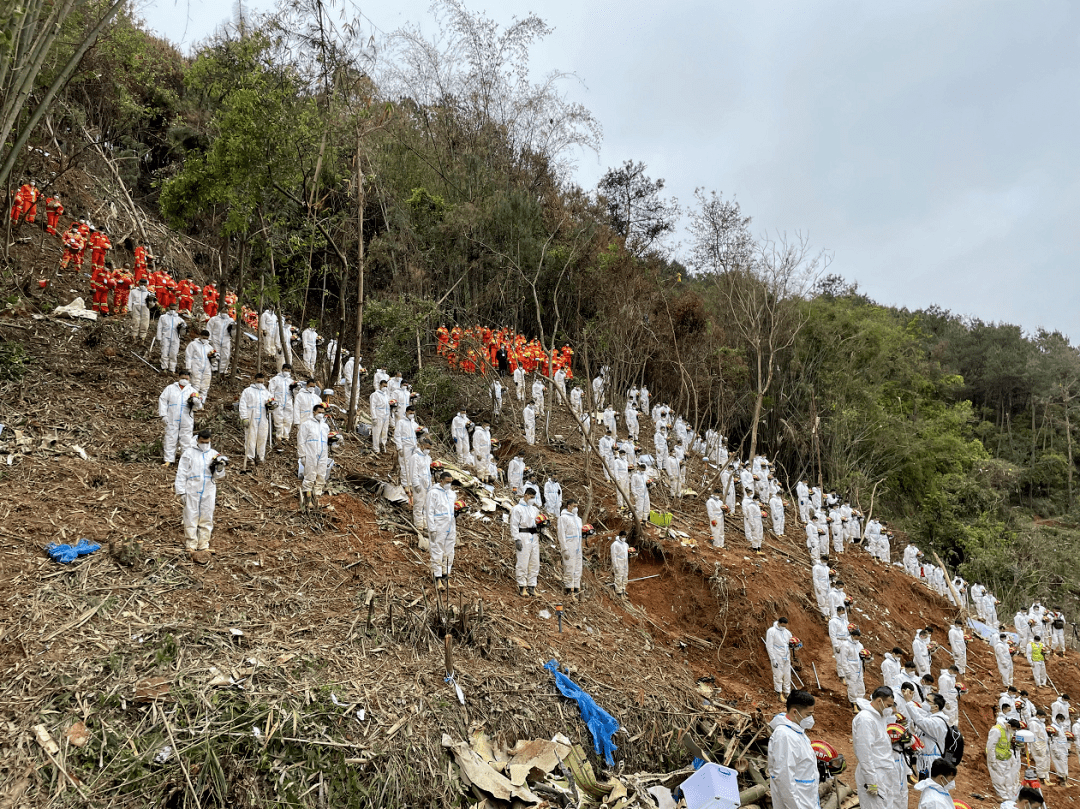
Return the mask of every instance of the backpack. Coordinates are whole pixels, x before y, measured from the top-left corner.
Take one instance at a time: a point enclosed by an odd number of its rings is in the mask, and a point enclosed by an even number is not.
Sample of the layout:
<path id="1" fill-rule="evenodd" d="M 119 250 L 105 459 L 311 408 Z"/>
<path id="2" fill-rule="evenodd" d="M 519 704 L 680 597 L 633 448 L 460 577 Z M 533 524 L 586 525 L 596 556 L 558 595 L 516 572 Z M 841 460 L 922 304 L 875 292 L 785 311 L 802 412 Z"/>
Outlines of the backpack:
<path id="1" fill-rule="evenodd" d="M 951 762 L 954 766 L 959 766 L 964 754 L 964 739 L 963 735 L 956 726 L 951 725 L 947 727 L 942 758 L 946 759 Z"/>
<path id="2" fill-rule="evenodd" d="M 1053 629 L 1060 630 L 1064 629 L 1064 620 L 1060 618 L 1055 618 L 1052 623 Z"/>

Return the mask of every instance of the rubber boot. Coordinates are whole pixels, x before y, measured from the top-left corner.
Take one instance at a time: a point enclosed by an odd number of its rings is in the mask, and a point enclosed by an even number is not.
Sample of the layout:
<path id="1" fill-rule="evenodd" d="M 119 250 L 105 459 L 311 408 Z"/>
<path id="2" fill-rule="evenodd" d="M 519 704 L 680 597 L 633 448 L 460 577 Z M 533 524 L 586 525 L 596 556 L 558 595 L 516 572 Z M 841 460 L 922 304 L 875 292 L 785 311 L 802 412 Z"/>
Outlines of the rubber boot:
<path id="1" fill-rule="evenodd" d="M 305 512 L 308 508 L 308 496 L 306 492 L 302 491 L 300 493 L 300 510 Z"/>
<path id="2" fill-rule="evenodd" d="M 528 594 L 531 598 L 536 596 L 536 590 L 535 586 L 532 586 L 528 587 Z"/>
<path id="3" fill-rule="evenodd" d="M 519 586 L 518 591 L 519 596 L 524 597 L 528 596 L 527 588 L 524 586 Z"/>

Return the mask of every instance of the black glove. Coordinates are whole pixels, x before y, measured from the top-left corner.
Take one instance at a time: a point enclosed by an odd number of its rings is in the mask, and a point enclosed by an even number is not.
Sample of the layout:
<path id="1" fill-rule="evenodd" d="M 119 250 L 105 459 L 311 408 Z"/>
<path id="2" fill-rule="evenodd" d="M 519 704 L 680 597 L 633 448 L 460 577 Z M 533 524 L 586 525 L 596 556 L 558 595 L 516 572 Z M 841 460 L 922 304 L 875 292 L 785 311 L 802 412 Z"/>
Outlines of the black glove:
<path id="1" fill-rule="evenodd" d="M 523 545 L 522 540 L 519 539 L 515 540 L 515 546 L 517 551 L 520 552 L 523 550 Z"/>

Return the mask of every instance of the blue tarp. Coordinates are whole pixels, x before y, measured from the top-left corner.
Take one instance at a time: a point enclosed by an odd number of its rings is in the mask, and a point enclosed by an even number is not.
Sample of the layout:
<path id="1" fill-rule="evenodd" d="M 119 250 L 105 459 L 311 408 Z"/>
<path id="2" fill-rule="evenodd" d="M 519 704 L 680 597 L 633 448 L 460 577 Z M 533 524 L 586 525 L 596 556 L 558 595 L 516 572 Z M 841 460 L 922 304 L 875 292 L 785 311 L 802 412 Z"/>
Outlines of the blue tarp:
<path id="1" fill-rule="evenodd" d="M 969 626 L 982 638 L 992 644 L 997 641 L 1000 631 L 987 624 L 969 617 L 968 622 Z M 1019 635 L 1014 632 L 1005 632 L 1009 640 L 1015 643 L 1019 643 Z"/>
<path id="2" fill-rule="evenodd" d="M 576 701 L 583 717 L 593 737 L 595 754 L 603 755 L 608 766 L 614 766 L 612 754 L 617 749 L 611 738 L 620 728 L 617 720 L 597 705 L 591 696 L 560 671 L 556 660 L 552 659 L 543 667 L 554 674 L 557 688 L 563 695 Z"/>

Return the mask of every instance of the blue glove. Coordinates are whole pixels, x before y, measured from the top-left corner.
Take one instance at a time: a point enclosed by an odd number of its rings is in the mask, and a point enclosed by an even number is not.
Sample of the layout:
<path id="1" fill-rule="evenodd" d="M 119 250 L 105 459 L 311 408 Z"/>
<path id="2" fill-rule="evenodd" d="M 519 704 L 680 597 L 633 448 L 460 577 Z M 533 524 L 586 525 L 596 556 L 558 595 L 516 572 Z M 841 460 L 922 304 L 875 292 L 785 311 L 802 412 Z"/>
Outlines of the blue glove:
<path id="1" fill-rule="evenodd" d="M 66 544 L 61 544 L 53 543 L 46 548 L 46 552 L 56 561 L 62 564 L 69 564 L 77 558 L 78 552 L 72 547 Z"/>
<path id="2" fill-rule="evenodd" d="M 80 538 L 74 547 L 74 549 L 79 556 L 87 555 L 101 549 L 100 544 L 91 542 L 85 538 Z"/>

